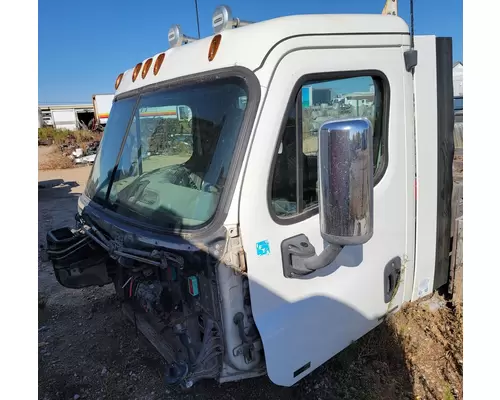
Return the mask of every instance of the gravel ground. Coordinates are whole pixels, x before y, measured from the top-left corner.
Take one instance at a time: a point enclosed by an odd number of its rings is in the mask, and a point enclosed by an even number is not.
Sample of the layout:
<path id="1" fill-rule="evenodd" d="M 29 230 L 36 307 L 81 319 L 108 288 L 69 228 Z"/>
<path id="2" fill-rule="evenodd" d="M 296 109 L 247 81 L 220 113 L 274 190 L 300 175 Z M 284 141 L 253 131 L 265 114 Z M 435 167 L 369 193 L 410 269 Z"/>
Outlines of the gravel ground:
<path id="1" fill-rule="evenodd" d="M 426 303 L 412 305 L 344 351 L 292 388 L 282 388 L 271 383 L 267 377 L 220 385 L 212 381 L 202 382 L 189 392 L 168 389 L 162 384 L 163 362 L 155 350 L 121 314 L 120 305 L 111 286 L 76 290 L 67 289 L 58 284 L 53 274 L 51 265 L 39 259 L 39 399 L 142 399 L 381 399 L 393 400 L 410 399 L 462 399 L 461 343 L 462 327 L 461 311 L 437 298 L 431 307 Z M 39 244 L 44 245 L 47 230 L 74 224 L 78 194 L 82 192 L 89 172 L 89 167 L 68 170 L 39 172 Z"/>

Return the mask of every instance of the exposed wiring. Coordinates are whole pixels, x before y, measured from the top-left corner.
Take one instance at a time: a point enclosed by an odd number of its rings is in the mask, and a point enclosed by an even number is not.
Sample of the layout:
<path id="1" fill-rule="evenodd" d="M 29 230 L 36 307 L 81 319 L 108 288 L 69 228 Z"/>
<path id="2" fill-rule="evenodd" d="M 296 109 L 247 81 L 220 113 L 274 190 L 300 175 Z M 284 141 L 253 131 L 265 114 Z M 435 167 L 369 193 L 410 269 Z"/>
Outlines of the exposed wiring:
<path id="1" fill-rule="evenodd" d="M 112 255 L 120 256 L 152 265 L 158 267 L 162 265 L 161 259 L 165 258 L 176 263 L 182 267 L 183 265 L 183 260 L 181 256 L 176 256 L 163 251 L 154 250 L 151 252 L 147 252 L 134 249 L 130 249 L 116 246 L 116 243 L 107 239 L 95 228 L 89 225 L 87 230 L 84 226 L 83 231 L 87 235 Z M 160 258 L 160 262 L 150 258 Z"/>
<path id="2" fill-rule="evenodd" d="M 132 278 L 133 277 L 129 277 L 127 281 L 123 284 L 122 289 L 124 289 L 130 281 Z"/>
<path id="3" fill-rule="evenodd" d="M 131 277 L 129 292 L 129 298 L 132 298 L 132 292 L 134 279 L 132 278 Z"/>

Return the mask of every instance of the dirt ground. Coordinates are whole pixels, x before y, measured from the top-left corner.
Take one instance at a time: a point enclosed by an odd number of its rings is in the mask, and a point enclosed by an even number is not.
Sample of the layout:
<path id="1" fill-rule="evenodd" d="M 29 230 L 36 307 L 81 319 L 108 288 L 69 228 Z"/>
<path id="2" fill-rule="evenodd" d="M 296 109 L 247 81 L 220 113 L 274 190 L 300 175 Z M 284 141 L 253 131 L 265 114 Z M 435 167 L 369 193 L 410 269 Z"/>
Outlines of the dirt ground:
<path id="1" fill-rule="evenodd" d="M 189 392 L 168 389 L 162 384 L 163 362 L 153 347 L 122 316 L 119 303 L 111 287 L 76 290 L 66 289 L 56 282 L 50 263 L 43 262 L 39 256 L 38 266 L 39 284 L 39 400 L 88 399 L 94 400 L 107 399 L 222 399 L 385 399 L 389 400 L 416 399 L 450 400 L 462 398 L 462 307 L 437 296 L 404 308 L 398 314 L 352 345 L 292 388 L 285 388 L 273 385 L 267 377 L 220 385 L 211 381 L 201 383 Z M 39 244 L 44 245 L 47 230 L 73 224 L 78 195 L 83 191 L 90 167 L 39 172 Z"/>

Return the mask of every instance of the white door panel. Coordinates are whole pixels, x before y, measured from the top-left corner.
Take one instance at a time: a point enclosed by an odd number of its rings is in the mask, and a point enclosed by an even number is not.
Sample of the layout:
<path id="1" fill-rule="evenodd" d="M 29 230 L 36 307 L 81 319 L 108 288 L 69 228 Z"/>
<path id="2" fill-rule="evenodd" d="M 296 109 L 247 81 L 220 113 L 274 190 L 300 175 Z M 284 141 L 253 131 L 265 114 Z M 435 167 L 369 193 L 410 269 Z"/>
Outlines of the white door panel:
<path id="1" fill-rule="evenodd" d="M 405 98 L 405 85 L 411 82 L 404 72 L 403 54 L 401 48 L 358 48 L 356 49 L 302 50 L 290 53 L 279 64 L 269 87 L 253 141 L 243 182 L 240 209 L 240 221 L 249 274 L 253 315 L 263 341 L 268 374 L 273 382 L 280 385 L 290 386 L 378 324 L 382 316 L 402 302 L 404 277 L 394 298 L 388 305 L 384 299 L 384 268 L 389 261 L 397 256 L 404 260 L 413 258 L 413 233 L 414 229 L 413 200 L 413 169 L 408 164 L 409 154 L 413 154 L 413 141 L 405 138 L 413 133 L 406 130 L 405 102 L 396 100 Z M 319 254 L 325 247 L 319 228 L 319 218 L 317 214 L 303 221 L 287 225 L 277 224 L 270 215 L 268 204 L 268 181 L 283 118 L 295 84 L 302 76 L 314 73 L 379 70 L 387 77 L 390 87 L 390 110 L 388 144 L 390 156 L 385 174 L 374 189 L 374 235 L 364 246 L 346 246 L 332 265 L 300 279 L 286 278 L 283 274 L 281 248 L 282 241 L 298 234 L 305 234 Z M 407 261 L 405 274 L 412 274 L 411 261 Z M 267 251 L 261 252 L 258 248 L 265 240 Z"/>

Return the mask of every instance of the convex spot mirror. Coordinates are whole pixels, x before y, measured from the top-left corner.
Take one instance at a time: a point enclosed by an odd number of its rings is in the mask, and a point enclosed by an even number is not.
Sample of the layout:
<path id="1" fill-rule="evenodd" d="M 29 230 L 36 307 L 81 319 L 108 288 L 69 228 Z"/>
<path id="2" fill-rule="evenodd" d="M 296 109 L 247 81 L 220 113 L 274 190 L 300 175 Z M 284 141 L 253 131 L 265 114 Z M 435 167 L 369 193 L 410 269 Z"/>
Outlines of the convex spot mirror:
<path id="1" fill-rule="evenodd" d="M 373 130 L 371 122 L 366 118 L 347 119 L 327 121 L 320 126 L 319 133 L 319 148 L 318 165 L 320 226 L 322 237 L 329 243 L 340 246 L 351 245 L 358 245 L 366 243 L 373 236 Z"/>

